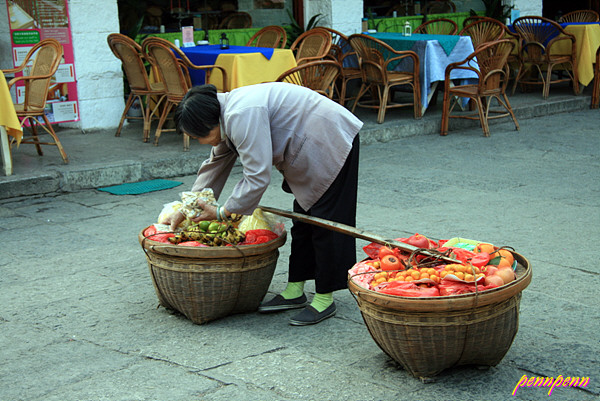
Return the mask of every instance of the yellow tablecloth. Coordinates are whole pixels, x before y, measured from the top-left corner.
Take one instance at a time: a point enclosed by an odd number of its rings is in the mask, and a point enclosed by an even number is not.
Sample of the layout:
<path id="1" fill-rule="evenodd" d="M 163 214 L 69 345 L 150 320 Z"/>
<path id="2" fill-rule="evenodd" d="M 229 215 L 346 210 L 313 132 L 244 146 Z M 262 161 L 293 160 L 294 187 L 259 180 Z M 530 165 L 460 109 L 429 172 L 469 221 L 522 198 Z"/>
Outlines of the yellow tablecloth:
<path id="1" fill-rule="evenodd" d="M 576 39 L 576 52 L 578 80 L 584 86 L 589 85 L 594 76 L 594 67 L 595 57 L 597 49 L 600 45 L 600 24 L 596 23 L 580 24 L 566 25 L 563 29 L 567 32 L 574 35 Z M 552 47 L 552 54 L 567 54 L 571 52 L 571 45 L 569 41 L 561 41 L 555 43 Z M 515 48 L 512 54 L 518 54 L 518 44 L 515 39 Z M 513 39 L 513 38 L 507 35 L 507 38 Z"/>
<path id="2" fill-rule="evenodd" d="M 600 24 L 596 23 L 594 24 L 586 24 L 568 25 L 564 28 L 566 32 L 573 34 L 576 38 L 576 49 L 578 80 L 582 85 L 587 86 L 593 80 L 594 74 L 594 65 L 596 52 L 600 44 Z M 559 52 L 569 51 L 567 41 L 556 43 L 556 51 Z"/>
<path id="3" fill-rule="evenodd" d="M 229 90 L 244 86 L 266 82 L 273 82 L 284 72 L 296 66 L 295 58 L 291 50 L 287 49 L 274 49 L 274 53 L 269 61 L 261 53 L 248 53 L 220 54 L 214 64 L 224 67 L 227 73 Z M 222 77 L 220 71 L 214 70 L 210 78 L 210 83 L 214 84 L 220 90 L 222 90 Z"/>
<path id="4" fill-rule="evenodd" d="M 0 125 L 5 126 L 8 134 L 16 139 L 19 144 L 23 134 L 19 119 L 17 117 L 5 77 L 2 73 L 3 77 L 0 81 Z"/>

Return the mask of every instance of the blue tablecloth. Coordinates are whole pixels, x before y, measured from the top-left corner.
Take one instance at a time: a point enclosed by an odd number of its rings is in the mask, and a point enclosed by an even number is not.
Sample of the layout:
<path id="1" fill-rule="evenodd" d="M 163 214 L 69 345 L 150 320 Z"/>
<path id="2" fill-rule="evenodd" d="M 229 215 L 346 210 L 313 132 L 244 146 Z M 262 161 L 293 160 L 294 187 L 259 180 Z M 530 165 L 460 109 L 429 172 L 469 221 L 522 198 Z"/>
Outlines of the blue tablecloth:
<path id="1" fill-rule="evenodd" d="M 221 45 L 202 45 L 200 46 L 180 48 L 192 63 L 199 66 L 204 65 L 214 65 L 217 59 L 220 54 L 253 53 L 261 53 L 269 61 L 273 55 L 274 49 L 270 48 L 239 46 L 231 46 L 227 49 L 221 49 Z M 202 70 L 198 70 L 190 69 L 190 77 L 193 85 L 205 84 L 205 72 Z"/>

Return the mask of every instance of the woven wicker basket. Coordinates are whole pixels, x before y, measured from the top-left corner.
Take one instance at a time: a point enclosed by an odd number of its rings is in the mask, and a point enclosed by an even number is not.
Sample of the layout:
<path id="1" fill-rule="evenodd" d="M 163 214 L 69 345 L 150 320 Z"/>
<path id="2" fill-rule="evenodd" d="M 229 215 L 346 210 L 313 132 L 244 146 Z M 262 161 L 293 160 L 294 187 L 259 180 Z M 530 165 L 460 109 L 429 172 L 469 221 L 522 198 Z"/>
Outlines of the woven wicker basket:
<path id="1" fill-rule="evenodd" d="M 519 306 L 522 291 L 530 283 L 532 275 L 529 263 L 521 254 L 512 253 L 517 261 L 517 279 L 507 285 L 483 292 L 450 296 L 418 298 L 403 297 L 383 294 L 361 287 L 349 278 L 349 288 L 357 302 L 366 325 L 373 339 L 382 350 L 414 376 L 426 381 L 448 368 L 464 365 L 495 366 L 501 361 L 510 348 L 518 330 Z"/>
<path id="2" fill-rule="evenodd" d="M 286 242 L 286 232 L 274 240 L 262 244 L 233 247 L 188 247 L 172 245 L 150 240 L 143 236 L 144 228 L 138 237 L 147 258 L 151 276 L 160 305 L 179 312 L 196 324 L 201 324 L 233 314 L 255 311 L 268 291 L 276 266 L 279 253 L 278 248 Z"/>

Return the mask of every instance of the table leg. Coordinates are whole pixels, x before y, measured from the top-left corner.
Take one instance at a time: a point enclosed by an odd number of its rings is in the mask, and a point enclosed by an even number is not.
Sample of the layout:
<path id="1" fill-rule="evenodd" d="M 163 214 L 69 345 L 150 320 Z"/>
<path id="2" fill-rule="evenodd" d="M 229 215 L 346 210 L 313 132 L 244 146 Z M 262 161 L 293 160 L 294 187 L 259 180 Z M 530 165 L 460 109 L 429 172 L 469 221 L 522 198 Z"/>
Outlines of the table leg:
<path id="1" fill-rule="evenodd" d="M 424 114 L 437 88 L 439 81 L 434 81 L 431 85 L 429 91 L 429 92 L 427 95 L 427 106 L 423 106 L 421 115 L 425 115 Z"/>
<path id="2" fill-rule="evenodd" d="M 4 175 L 8 176 L 12 175 L 12 161 L 10 149 L 8 139 L 8 135 L 5 127 L 0 124 L 0 151 L 3 163 Z"/>

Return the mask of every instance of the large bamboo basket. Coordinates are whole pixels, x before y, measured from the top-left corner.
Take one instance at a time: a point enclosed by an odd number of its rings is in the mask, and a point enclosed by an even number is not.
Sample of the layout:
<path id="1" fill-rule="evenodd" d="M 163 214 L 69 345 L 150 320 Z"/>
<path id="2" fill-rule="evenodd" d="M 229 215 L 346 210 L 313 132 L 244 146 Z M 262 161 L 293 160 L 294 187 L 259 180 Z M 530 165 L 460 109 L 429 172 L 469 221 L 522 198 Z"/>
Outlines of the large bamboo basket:
<path id="1" fill-rule="evenodd" d="M 528 260 L 518 253 L 513 252 L 517 265 L 517 279 L 509 284 L 484 292 L 450 296 L 413 298 L 383 294 L 361 287 L 349 278 L 349 288 L 357 302 L 366 325 L 375 342 L 388 355 L 414 376 L 426 381 L 448 368 L 464 365 L 495 366 L 501 361 L 510 348 L 518 330 L 519 306 L 522 290 L 529 285 L 532 275 Z"/>
<path id="2" fill-rule="evenodd" d="M 255 245 L 224 247 L 187 247 L 167 244 L 150 240 L 143 235 L 145 229 L 140 232 L 138 238 L 147 258 L 151 277 L 160 305 L 179 312 L 196 324 L 201 324 L 233 314 L 255 311 L 268 291 L 276 266 L 279 254 L 278 248 L 286 242 L 286 232 L 277 238 L 266 243 Z"/>

